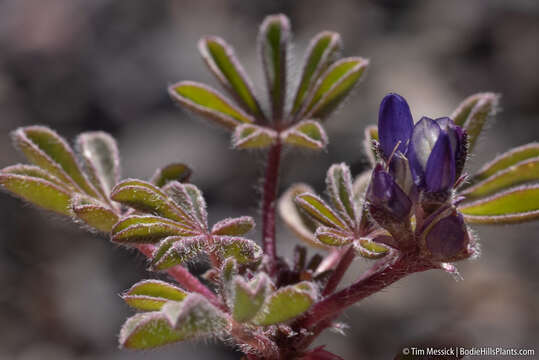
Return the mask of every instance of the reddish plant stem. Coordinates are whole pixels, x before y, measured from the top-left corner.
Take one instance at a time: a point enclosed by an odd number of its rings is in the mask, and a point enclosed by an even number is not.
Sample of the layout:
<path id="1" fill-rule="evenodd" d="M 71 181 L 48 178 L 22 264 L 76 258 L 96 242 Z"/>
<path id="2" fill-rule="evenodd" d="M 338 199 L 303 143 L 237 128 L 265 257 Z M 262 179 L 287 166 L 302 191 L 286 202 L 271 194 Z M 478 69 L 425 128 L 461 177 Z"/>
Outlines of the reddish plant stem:
<path id="1" fill-rule="evenodd" d="M 270 271 L 271 275 L 275 272 L 276 256 L 275 222 L 275 205 L 277 194 L 277 188 L 278 182 L 280 161 L 282 145 L 278 139 L 277 142 L 270 147 L 267 157 L 267 161 L 265 173 L 265 177 L 263 189 L 262 218 L 262 226 L 263 246 L 264 252 L 268 257 L 270 261 Z"/>
<path id="2" fill-rule="evenodd" d="M 341 281 L 345 273 L 355 257 L 355 253 L 353 247 L 349 245 L 349 248 L 345 250 L 340 259 L 334 272 L 329 279 L 328 282 L 322 292 L 322 296 L 326 296 L 334 292 L 337 287 Z"/>
<path id="3" fill-rule="evenodd" d="M 180 265 L 177 265 L 167 270 L 168 274 L 173 278 L 186 290 L 192 292 L 198 293 L 202 295 L 206 298 L 214 305 L 223 310 L 225 310 L 224 306 L 218 299 L 216 295 L 207 287 L 203 284 L 193 275 L 184 267 Z M 152 257 L 154 246 L 152 245 L 138 245 L 138 250 L 147 257 L 150 258 Z"/>
<path id="4" fill-rule="evenodd" d="M 350 286 L 327 297 L 314 305 L 308 316 L 301 321 L 299 325 L 303 328 L 309 329 L 318 323 L 324 320 L 337 315 L 347 307 L 381 290 L 395 282 L 412 273 L 425 271 L 436 267 L 432 264 L 426 263 L 416 256 L 404 255 L 399 255 L 395 262 L 388 266 L 384 262 L 390 259 L 384 260 L 373 267 L 374 269 L 365 273 L 359 280 Z"/>

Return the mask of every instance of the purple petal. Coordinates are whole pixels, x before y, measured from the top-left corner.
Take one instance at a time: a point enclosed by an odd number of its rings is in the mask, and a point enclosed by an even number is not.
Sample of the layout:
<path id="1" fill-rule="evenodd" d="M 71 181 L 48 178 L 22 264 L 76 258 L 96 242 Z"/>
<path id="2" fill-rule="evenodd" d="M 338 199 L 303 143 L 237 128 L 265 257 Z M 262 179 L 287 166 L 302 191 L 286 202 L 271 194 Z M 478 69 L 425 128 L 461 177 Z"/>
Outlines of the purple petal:
<path id="1" fill-rule="evenodd" d="M 466 135 L 465 131 L 461 127 L 456 125 L 449 117 L 443 117 L 435 120 L 443 131 L 445 131 L 449 136 L 455 160 L 456 168 L 456 173 L 455 177 L 460 176 L 465 164 L 467 154 Z"/>
<path id="2" fill-rule="evenodd" d="M 427 249 L 435 259 L 442 261 L 450 261 L 459 259 L 461 254 L 466 254 L 468 251 L 469 237 L 462 215 L 454 211 L 452 214 L 440 220 L 432 226 L 426 235 L 425 244 Z"/>
<path id="3" fill-rule="evenodd" d="M 433 192 L 445 191 L 452 187 L 455 181 L 455 161 L 450 142 L 449 136 L 445 133 L 441 132 L 429 156 L 425 172 L 425 184 L 428 191 Z"/>
<path id="4" fill-rule="evenodd" d="M 366 198 L 370 204 L 384 210 L 399 219 L 404 219 L 408 217 L 411 209 L 412 204 L 409 198 L 395 182 L 390 174 L 385 171 L 382 165 L 378 164 L 374 170 L 372 175 L 371 182 L 367 191 Z"/>
<path id="5" fill-rule="evenodd" d="M 424 176 L 428 160 L 436 142 L 441 132 L 441 129 L 435 121 L 424 116 L 414 127 L 407 154 L 411 171 L 416 185 L 423 186 L 424 182 Z"/>
<path id="6" fill-rule="evenodd" d="M 406 145 L 410 138 L 413 130 L 413 119 L 408 105 L 405 99 L 398 94 L 390 93 L 384 97 L 380 105 L 378 126 L 379 134 L 379 140 L 382 151 L 386 159 L 389 157 L 399 142 L 398 151 L 406 153 Z"/>

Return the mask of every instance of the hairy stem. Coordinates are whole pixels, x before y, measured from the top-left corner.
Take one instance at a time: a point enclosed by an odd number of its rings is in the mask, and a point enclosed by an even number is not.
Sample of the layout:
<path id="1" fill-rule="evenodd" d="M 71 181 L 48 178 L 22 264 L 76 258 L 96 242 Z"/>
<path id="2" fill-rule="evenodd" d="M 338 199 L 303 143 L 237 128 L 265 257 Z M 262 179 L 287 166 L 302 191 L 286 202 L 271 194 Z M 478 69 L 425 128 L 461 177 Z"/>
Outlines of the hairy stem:
<path id="1" fill-rule="evenodd" d="M 309 328 L 321 321 L 337 315 L 345 308 L 379 291 L 410 274 L 435 268 L 435 265 L 423 261 L 415 256 L 400 254 L 395 260 L 391 261 L 389 254 L 387 259 L 383 259 L 370 270 L 365 273 L 360 279 L 350 286 L 327 297 L 314 305 L 309 314 L 300 324 L 303 328 Z"/>
<path id="2" fill-rule="evenodd" d="M 218 299 L 216 295 L 206 286 L 199 281 L 195 276 L 190 273 L 188 269 L 180 265 L 177 265 L 167 270 L 168 274 L 178 282 L 185 290 L 198 293 L 202 295 L 207 299 L 214 305 L 223 310 L 225 310 L 223 305 Z M 152 257 L 154 246 L 152 245 L 140 245 L 136 248 L 147 257 L 150 258 Z"/>
<path id="3" fill-rule="evenodd" d="M 328 282 L 322 292 L 322 296 L 326 296 L 334 292 L 337 287 L 341 281 L 345 273 L 355 257 L 355 252 L 352 246 L 349 246 L 344 252 L 341 257 L 334 272 L 329 279 Z"/>
<path id="4" fill-rule="evenodd" d="M 282 145 L 278 139 L 277 142 L 270 147 L 267 157 L 267 161 L 265 173 L 265 177 L 263 189 L 262 201 L 262 222 L 263 226 L 262 231 L 264 252 L 268 257 L 270 261 L 270 273 L 275 273 L 276 255 L 275 222 L 275 205 L 277 194 L 277 189 L 279 173 L 279 169 Z"/>

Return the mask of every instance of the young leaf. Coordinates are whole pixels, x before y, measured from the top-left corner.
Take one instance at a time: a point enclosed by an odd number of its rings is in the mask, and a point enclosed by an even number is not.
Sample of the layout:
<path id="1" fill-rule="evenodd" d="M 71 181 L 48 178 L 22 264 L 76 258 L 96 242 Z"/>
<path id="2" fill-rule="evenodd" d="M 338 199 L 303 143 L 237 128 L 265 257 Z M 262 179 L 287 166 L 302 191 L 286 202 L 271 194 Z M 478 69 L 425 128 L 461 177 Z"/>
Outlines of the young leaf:
<path id="1" fill-rule="evenodd" d="M 122 296 L 123 300 L 132 307 L 140 310 L 151 311 L 160 310 L 167 301 L 183 301 L 188 294 L 184 290 L 163 281 L 157 280 L 144 280 L 134 285 L 126 292 Z"/>
<path id="2" fill-rule="evenodd" d="M 64 139 L 51 129 L 41 126 L 32 126 L 17 129 L 12 135 L 16 145 L 29 161 L 42 168 L 59 178 L 62 182 L 69 183 L 79 188 L 90 196 L 97 197 L 96 191 L 83 174 L 77 162 L 73 151 Z"/>
<path id="3" fill-rule="evenodd" d="M 313 193 L 314 191 L 308 184 L 299 183 L 292 186 L 283 194 L 279 200 L 278 206 L 279 214 L 287 226 L 302 240 L 312 246 L 320 248 L 325 248 L 327 247 L 314 239 L 314 232 L 316 231 L 317 225 L 298 205 L 295 200 L 297 196 L 303 193 Z"/>
<path id="4" fill-rule="evenodd" d="M 236 57 L 233 48 L 222 39 L 218 37 L 205 37 L 199 41 L 199 50 L 203 58 L 210 69 L 221 83 L 229 92 L 233 96 L 238 100 L 256 117 L 263 117 L 262 112 L 254 94 L 253 87 L 245 71 Z"/>
<path id="5" fill-rule="evenodd" d="M 293 104 L 292 113 L 295 114 L 300 108 L 308 92 L 314 85 L 319 77 L 336 58 L 342 47 L 341 37 L 338 33 L 328 31 L 324 31 L 315 36 L 311 41 L 306 52 L 306 56 L 299 85 L 295 97 Z"/>
<path id="6" fill-rule="evenodd" d="M 365 138 L 363 144 L 365 153 L 367 156 L 372 166 L 375 166 L 378 161 L 380 160 L 378 155 L 374 147 L 374 141 L 378 141 L 378 128 L 374 125 L 370 125 L 365 128 Z"/>
<path id="7" fill-rule="evenodd" d="M 61 181 L 56 177 L 45 170 L 35 165 L 18 164 L 16 165 L 8 166 L 0 171 L 1 173 L 8 174 L 20 175 L 42 179 L 52 183 L 65 190 L 65 191 L 69 191 L 69 186 L 67 186 Z"/>
<path id="8" fill-rule="evenodd" d="M 213 236 L 215 250 L 223 260 L 229 257 L 233 257 L 239 265 L 247 264 L 258 261 L 263 254 L 262 249 L 256 243 L 251 240 L 240 237 L 232 236 Z"/>
<path id="9" fill-rule="evenodd" d="M 140 313 L 131 317 L 124 323 L 120 332 L 119 341 L 120 348 L 137 349 L 149 349 L 164 345 L 189 339 L 197 336 L 182 330 L 178 330 L 174 329 L 164 314 L 159 312 L 149 312 L 147 313 Z"/>
<path id="10" fill-rule="evenodd" d="M 99 190 L 103 197 L 107 199 L 110 192 L 114 186 L 120 179 L 119 153 L 115 139 L 107 133 L 101 132 L 89 132 L 79 135 L 76 141 L 76 147 L 83 161 L 84 168 L 95 188 Z"/>
<path id="11" fill-rule="evenodd" d="M 315 234 L 316 239 L 322 243 L 330 246 L 339 247 L 345 246 L 353 241 L 353 236 L 349 233 L 341 230 L 325 227 L 319 227 Z"/>
<path id="12" fill-rule="evenodd" d="M 285 105 L 287 78 L 287 55 L 290 39 L 290 26 L 288 18 L 284 15 L 280 14 L 266 17 L 260 28 L 259 38 L 261 55 L 266 77 L 269 94 L 272 106 L 272 115 L 274 120 L 281 120 L 283 116 L 283 109 Z"/>
<path id="13" fill-rule="evenodd" d="M 327 226 L 337 228 L 344 229 L 348 228 L 347 227 L 342 219 L 321 199 L 317 196 L 313 194 L 308 193 L 304 193 L 296 196 L 296 203 L 305 211 L 312 217 L 317 221 Z"/>
<path id="14" fill-rule="evenodd" d="M 497 157 L 493 160 L 482 167 L 473 177 L 469 183 L 473 184 L 486 179 L 493 175 L 521 162 L 534 158 L 539 157 L 539 143 L 534 142 L 513 149 Z"/>
<path id="15" fill-rule="evenodd" d="M 470 153 L 474 147 L 477 140 L 487 120 L 496 113 L 499 101 L 499 95 L 492 93 L 479 93 L 469 97 L 463 101 L 451 116 L 456 125 L 463 127 L 466 131 L 468 136 L 468 152 Z"/>
<path id="16" fill-rule="evenodd" d="M 223 315 L 216 309 L 204 298 L 197 294 L 191 294 L 181 302 L 170 302 L 165 305 L 161 312 L 152 312 L 137 314 L 127 320 L 122 327 L 119 338 L 119 342 L 121 347 L 133 349 L 149 349 L 175 342 L 210 336 L 217 331 L 219 331 L 226 326 L 226 321 Z"/>
<path id="17" fill-rule="evenodd" d="M 293 126 L 280 134 L 282 141 L 285 143 L 296 146 L 306 148 L 317 150 L 325 148 L 328 142 L 328 138 L 322 126 L 318 122 L 310 120 L 305 120 Z"/>
<path id="18" fill-rule="evenodd" d="M 248 284 L 239 276 L 236 277 L 234 283 L 235 288 L 232 314 L 235 320 L 239 322 L 246 322 L 253 318 L 258 312 L 262 306 L 266 297 L 270 290 L 270 280 L 264 273 L 260 273 L 258 277 L 253 279 L 253 281 Z"/>
<path id="19" fill-rule="evenodd" d="M 268 128 L 261 127 L 255 125 L 245 124 L 237 127 L 234 132 L 232 138 L 232 144 L 234 148 L 243 149 L 248 149 L 265 148 L 269 146 L 274 143 L 277 138 L 277 132 Z"/>
<path id="20" fill-rule="evenodd" d="M 191 201 L 192 206 L 193 210 L 193 215 L 198 221 L 200 225 L 204 228 L 208 228 L 207 220 L 207 216 L 206 203 L 201 191 L 194 185 L 190 184 L 184 184 L 185 191 L 186 191 Z"/>
<path id="21" fill-rule="evenodd" d="M 535 181 L 539 180 L 539 157 L 528 159 L 496 173 L 488 178 L 474 185 L 459 193 L 459 195 L 465 195 L 467 200 L 484 196 L 489 195 L 512 186 L 517 185 L 531 181 Z"/>
<path id="22" fill-rule="evenodd" d="M 373 241 L 369 238 L 360 238 L 358 241 L 354 241 L 353 245 L 356 253 L 366 258 L 371 259 L 376 259 L 380 258 L 384 256 L 389 252 L 389 248 L 386 247 L 378 243 Z"/>
<path id="23" fill-rule="evenodd" d="M 315 118 L 322 119 L 328 116 L 333 110 L 334 111 L 362 76 L 368 64 L 368 60 L 361 58 L 355 57 L 353 58 L 345 58 L 338 61 L 331 65 L 318 81 L 315 87 L 309 97 L 305 107 L 301 112 L 303 118 Z"/>
<path id="24" fill-rule="evenodd" d="M 495 224 L 514 223 L 529 221 L 534 220 L 539 218 L 539 185 L 533 185 L 529 186 L 522 186 L 505 191 L 486 198 L 477 200 L 473 202 L 460 205 L 459 210 L 464 214 L 466 222 L 473 223 L 491 223 Z"/>
<path id="25" fill-rule="evenodd" d="M 81 196 L 75 196 L 71 202 L 73 213 L 88 225 L 102 232 L 109 233 L 113 227 L 118 221 L 119 217 L 111 208 L 94 200 L 89 201 Z"/>
<path id="26" fill-rule="evenodd" d="M 330 167 L 327 173 L 326 182 L 327 190 L 334 207 L 342 217 L 348 221 L 349 225 L 353 227 L 357 218 L 353 201 L 352 180 L 350 171 L 347 165 L 343 163 L 339 164 L 335 164 Z"/>
<path id="27" fill-rule="evenodd" d="M 5 189 L 20 198 L 34 204 L 47 210 L 55 211 L 55 212 L 70 216 L 71 215 L 70 206 L 70 200 L 71 196 L 69 192 L 55 184 L 39 178 L 22 175 L 8 174 L 0 173 L 0 185 Z"/>
<path id="28" fill-rule="evenodd" d="M 254 219 L 248 216 L 244 216 L 236 218 L 228 218 L 220 221 L 213 226 L 212 230 L 212 234 L 215 235 L 241 236 L 252 230 L 255 226 Z"/>
<path id="29" fill-rule="evenodd" d="M 127 245 L 138 244 L 154 244 L 167 237 L 172 236 L 191 236 L 197 233 L 193 230 L 187 230 L 169 223 L 163 222 L 149 222 L 147 223 L 141 223 L 130 226 L 122 230 L 117 232 L 113 229 L 111 240 L 116 243 Z"/>
<path id="30" fill-rule="evenodd" d="M 188 81 L 183 81 L 169 87 L 169 93 L 173 100 L 178 102 L 192 111 L 202 115 L 210 119 L 214 120 L 221 125 L 231 129 L 242 123 L 253 123 L 254 119 L 232 103 L 231 101 L 225 98 L 215 90 L 205 85 L 199 83 Z"/>
<path id="31" fill-rule="evenodd" d="M 154 270 L 165 270 L 173 266 L 187 262 L 192 260 L 206 250 L 207 244 L 207 240 L 206 236 L 178 237 L 171 236 L 164 240 L 168 243 L 173 242 L 172 246 L 156 261 L 152 262 Z"/>
<path id="32" fill-rule="evenodd" d="M 179 208 L 170 200 L 166 194 L 152 184 L 139 180 L 128 179 L 120 183 L 114 187 L 110 195 L 111 199 L 141 211 L 149 212 L 189 225 L 190 216 Z"/>
<path id="33" fill-rule="evenodd" d="M 294 285 L 284 287 L 278 290 L 269 297 L 267 299 L 262 308 L 252 321 L 257 325 L 266 326 L 286 322 L 301 315 L 308 310 L 315 301 L 317 296 L 317 291 L 314 284 L 304 281 Z"/>
<path id="34" fill-rule="evenodd" d="M 220 332 L 226 326 L 227 321 L 223 313 L 213 306 L 206 298 L 199 294 L 195 293 L 190 293 L 182 302 L 171 301 L 165 304 L 161 310 L 175 329 L 182 329 L 190 333 L 207 334 Z"/>
<path id="35" fill-rule="evenodd" d="M 174 163 L 166 166 L 162 168 L 156 170 L 150 181 L 150 182 L 159 187 L 163 187 L 168 183 L 172 181 L 177 181 L 181 183 L 187 182 L 192 174 L 192 170 L 186 165 L 182 163 Z"/>
<path id="36" fill-rule="evenodd" d="M 163 258 L 171 248 L 175 242 L 180 241 L 182 238 L 178 236 L 171 236 L 166 238 L 159 242 L 159 243 L 155 248 L 152 254 L 152 258 L 149 265 L 150 270 L 155 269 L 155 265 Z"/>

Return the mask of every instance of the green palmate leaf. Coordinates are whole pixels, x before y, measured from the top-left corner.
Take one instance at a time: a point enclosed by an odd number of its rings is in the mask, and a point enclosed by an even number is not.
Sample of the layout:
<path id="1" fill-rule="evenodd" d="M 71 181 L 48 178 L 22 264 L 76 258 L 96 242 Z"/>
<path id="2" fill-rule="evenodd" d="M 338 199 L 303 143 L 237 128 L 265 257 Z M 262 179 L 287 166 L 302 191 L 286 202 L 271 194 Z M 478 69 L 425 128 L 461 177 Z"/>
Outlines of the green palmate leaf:
<path id="1" fill-rule="evenodd" d="M 281 120 L 283 116 L 283 110 L 286 96 L 287 74 L 287 55 L 290 39 L 290 26 L 288 18 L 283 14 L 267 16 L 261 26 L 259 35 L 260 49 L 262 59 L 272 106 L 272 115 L 274 120 Z"/>
<path id="2" fill-rule="evenodd" d="M 361 58 L 344 58 L 332 64 L 320 78 L 312 91 L 304 108 L 301 112 L 302 117 L 313 118 L 324 118 L 334 111 L 362 76 L 368 65 L 368 60 Z"/>
<path id="3" fill-rule="evenodd" d="M 453 113 L 451 117 L 454 121 L 456 125 L 463 127 L 466 131 L 468 136 L 468 141 L 469 153 L 473 148 L 487 120 L 496 113 L 499 101 L 499 95 L 492 93 L 479 93 L 471 96 L 464 100 Z"/>
<path id="4" fill-rule="evenodd" d="M 120 331 L 119 342 L 121 347 L 133 349 L 148 349 L 179 341 L 203 338 L 222 330 L 226 325 L 226 319 L 222 313 L 201 296 L 197 294 L 191 294 L 181 302 L 172 301 L 165 304 L 160 312 L 151 312 L 138 314 L 128 319 Z"/>
<path id="5" fill-rule="evenodd" d="M 0 169 L 1 173 L 27 176 L 35 178 L 39 178 L 45 180 L 54 184 L 68 191 L 69 191 L 68 187 L 63 183 L 56 177 L 48 172 L 37 166 L 21 164 L 14 165 L 9 166 L 1 170 Z"/>
<path id="6" fill-rule="evenodd" d="M 293 104 L 292 113 L 294 114 L 298 112 L 307 94 L 312 88 L 319 77 L 337 57 L 342 47 L 341 37 L 338 33 L 328 31 L 324 31 L 315 36 L 310 43 L 307 51 L 300 81 Z"/>
<path id="7" fill-rule="evenodd" d="M 252 321 L 256 324 L 263 326 L 272 325 L 289 321 L 301 315 L 307 311 L 316 300 L 317 296 L 316 286 L 309 282 L 304 281 L 297 284 L 281 288 L 267 298 L 262 308 Z"/>
<path id="8" fill-rule="evenodd" d="M 270 129 L 254 125 L 245 124 L 237 127 L 234 132 L 232 139 L 232 144 L 234 148 L 243 149 L 259 149 L 266 148 L 275 142 L 276 138 L 277 140 L 278 133 Z"/>
<path id="9" fill-rule="evenodd" d="M 180 222 L 180 223 L 190 225 L 190 216 L 177 206 L 173 202 L 167 195 L 158 188 L 152 184 L 139 180 L 128 179 L 120 183 L 114 187 L 110 195 L 111 199 L 141 211 L 149 212 Z"/>
<path id="10" fill-rule="evenodd" d="M 495 174 L 526 160 L 539 157 L 539 143 L 535 142 L 533 143 L 527 144 L 513 149 L 501 155 L 500 155 L 490 162 L 484 165 L 472 178 L 470 182 L 472 185 L 488 178 Z"/>
<path id="11" fill-rule="evenodd" d="M 235 259 L 238 264 L 247 264 L 258 261 L 262 257 L 263 253 L 262 249 L 253 241 L 245 238 L 234 236 L 213 236 L 213 239 L 215 250 L 219 256 L 223 259 L 231 257 Z"/>
<path id="12" fill-rule="evenodd" d="M 306 120 L 297 124 L 283 132 L 280 135 L 283 142 L 294 146 L 318 150 L 325 148 L 328 142 L 328 138 L 324 129 L 318 122 L 311 120 Z"/>
<path id="13" fill-rule="evenodd" d="M 256 117 L 264 117 L 254 94 L 253 87 L 245 71 L 235 56 L 233 48 L 227 44 L 224 40 L 218 37 L 205 37 L 199 41 L 199 49 L 202 56 L 210 69 L 221 83 L 229 92 L 233 96 L 239 101 Z"/>
<path id="14" fill-rule="evenodd" d="M 374 141 L 378 141 L 378 129 L 376 125 L 366 126 L 365 132 L 365 136 L 363 145 L 365 153 L 367 156 L 372 166 L 376 165 L 379 159 L 376 151 L 374 147 Z"/>
<path id="15" fill-rule="evenodd" d="M 132 307 L 140 310 L 151 311 L 160 310 L 167 301 L 182 301 L 187 297 L 188 293 L 181 289 L 171 284 L 158 280 L 144 280 L 134 285 L 126 292 L 122 296 L 125 302 Z"/>
<path id="16" fill-rule="evenodd" d="M 154 261 L 152 261 L 154 270 L 165 270 L 173 266 L 187 262 L 192 260 L 199 256 L 202 253 L 206 251 L 207 245 L 207 236 L 177 237 L 171 236 L 164 240 L 166 245 L 173 243 L 164 254 Z M 158 254 L 153 255 L 156 259 L 160 252 L 162 251 L 158 248 Z"/>
<path id="17" fill-rule="evenodd" d="M 356 253 L 366 258 L 371 259 L 375 259 L 380 258 L 384 256 L 389 252 L 389 248 L 386 247 L 376 242 L 369 238 L 361 238 L 353 243 Z"/>
<path id="18" fill-rule="evenodd" d="M 461 192 L 459 195 L 465 195 L 467 199 L 472 199 L 492 194 L 496 192 L 507 188 L 513 186 L 532 181 L 539 181 L 539 157 L 534 158 L 523 161 L 496 173 L 493 175 Z"/>
<path id="19" fill-rule="evenodd" d="M 169 93 L 173 99 L 192 111 L 211 119 L 224 126 L 231 129 L 242 123 L 253 123 L 255 119 L 236 106 L 229 100 L 225 98 L 215 90 L 205 85 L 199 83 L 188 81 L 183 81 L 169 87 Z"/>
<path id="20" fill-rule="evenodd" d="M 255 225 L 254 219 L 248 216 L 242 216 L 244 217 L 232 218 L 228 218 L 220 221 L 213 226 L 212 230 L 212 234 L 216 235 L 240 236 L 245 234 L 253 229 Z"/>
<path id="21" fill-rule="evenodd" d="M 40 178 L 22 175 L 8 174 L 0 173 L 0 185 L 9 192 L 27 201 L 45 209 L 57 212 L 66 215 L 71 215 L 70 206 L 70 202 L 71 196 L 69 192 L 63 188 L 53 183 Z"/>
<path id="22" fill-rule="evenodd" d="M 337 228 L 346 229 L 347 227 L 342 219 L 321 199 L 317 196 L 313 194 L 307 193 L 297 195 L 296 199 L 296 203 L 308 214 L 317 221 L 327 226 Z"/>
<path id="23" fill-rule="evenodd" d="M 104 204 L 92 199 L 86 199 L 81 196 L 75 196 L 71 202 L 72 209 L 77 218 L 80 219 L 89 226 L 103 232 L 107 233 L 111 231 L 113 227 L 118 221 L 119 217 L 116 212 L 105 204 Z"/>
<path id="24" fill-rule="evenodd" d="M 251 320 L 256 315 L 263 305 L 264 301 L 270 290 L 270 279 L 263 273 L 262 273 L 247 284 L 241 277 L 237 276 L 234 282 L 234 296 L 232 312 L 234 319 L 239 322 L 245 322 Z"/>
<path id="25" fill-rule="evenodd" d="M 279 200 L 278 206 L 279 214 L 287 226 L 302 240 L 312 246 L 320 248 L 326 248 L 327 246 L 319 243 L 314 237 L 314 232 L 316 231 L 317 225 L 300 207 L 295 200 L 298 195 L 305 193 L 311 193 L 315 191 L 307 184 L 298 183 L 292 186 L 283 194 Z"/>
<path id="26" fill-rule="evenodd" d="M 505 191 L 486 198 L 477 200 L 473 202 L 460 205 L 459 209 L 464 215 L 467 221 L 473 223 L 514 223 L 534 220 L 539 218 L 539 185 L 532 185 L 530 186 L 522 186 Z"/>
<path id="27" fill-rule="evenodd" d="M 187 182 L 192 174 L 192 170 L 186 165 L 182 163 L 174 163 L 166 166 L 162 168 L 156 170 L 150 181 L 150 182 L 159 187 L 163 187 L 168 183 L 172 181 L 177 181 L 181 183 Z"/>
<path id="28" fill-rule="evenodd" d="M 327 172 L 326 181 L 327 190 L 334 207 L 343 218 L 346 219 L 350 226 L 354 227 L 357 216 L 353 200 L 352 177 L 349 169 L 347 165 L 343 163 L 332 165 Z"/>
<path id="29" fill-rule="evenodd" d="M 120 168 L 119 153 L 116 142 L 113 137 L 106 133 L 102 132 L 88 132 L 79 135 L 76 141 L 76 147 L 83 161 L 84 168 L 90 180 L 94 186 L 101 194 L 106 200 L 112 188 L 120 181 Z"/>
<path id="30" fill-rule="evenodd" d="M 345 246 L 353 241 L 353 235 L 348 232 L 336 229 L 325 227 L 319 227 L 315 234 L 316 239 L 322 243 L 330 246 L 339 247 Z"/>
<path id="31" fill-rule="evenodd" d="M 15 144 L 23 154 L 27 157 L 29 161 L 49 172 L 63 182 L 69 184 L 94 197 L 98 196 L 96 191 L 86 178 L 79 167 L 72 149 L 62 137 L 52 130 L 48 128 L 40 126 L 31 126 L 18 129 L 12 134 Z"/>

